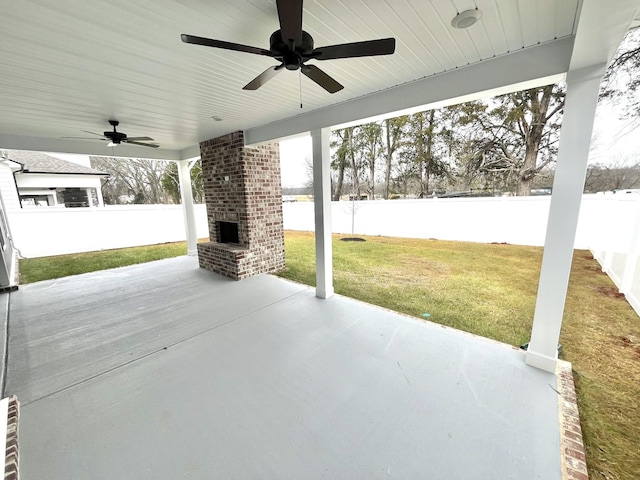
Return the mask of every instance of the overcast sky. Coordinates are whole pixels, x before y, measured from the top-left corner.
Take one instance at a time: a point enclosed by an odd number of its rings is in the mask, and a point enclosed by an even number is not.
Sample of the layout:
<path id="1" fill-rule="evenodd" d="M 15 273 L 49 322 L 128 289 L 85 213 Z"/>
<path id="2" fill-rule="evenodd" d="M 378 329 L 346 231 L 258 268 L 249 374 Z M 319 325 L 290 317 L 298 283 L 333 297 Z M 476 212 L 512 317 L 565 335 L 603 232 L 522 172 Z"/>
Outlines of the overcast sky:
<path id="1" fill-rule="evenodd" d="M 311 159 L 312 154 L 311 145 L 311 137 L 308 136 L 280 142 L 280 152 L 282 185 L 283 188 L 304 186 L 308 183 L 308 176 L 307 159 Z"/>
<path id="2" fill-rule="evenodd" d="M 632 163 L 640 162 L 640 122 L 637 120 L 625 120 L 620 118 L 620 109 L 615 109 L 609 105 L 599 105 L 597 111 L 596 120 L 594 126 L 594 135 L 592 143 L 592 148 L 590 156 L 590 163 L 608 163 L 612 161 L 617 157 L 628 157 Z"/>

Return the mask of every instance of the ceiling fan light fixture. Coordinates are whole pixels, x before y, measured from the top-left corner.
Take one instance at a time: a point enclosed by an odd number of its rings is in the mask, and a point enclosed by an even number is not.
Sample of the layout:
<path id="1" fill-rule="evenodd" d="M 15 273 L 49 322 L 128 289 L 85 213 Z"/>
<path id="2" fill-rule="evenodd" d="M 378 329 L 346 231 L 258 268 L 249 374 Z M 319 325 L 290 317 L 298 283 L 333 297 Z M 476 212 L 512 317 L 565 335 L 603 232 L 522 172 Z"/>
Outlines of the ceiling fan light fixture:
<path id="1" fill-rule="evenodd" d="M 451 24 L 454 28 L 464 29 L 470 27 L 476 23 L 480 20 L 482 16 L 482 12 L 477 9 L 469 9 L 458 14 L 452 19 Z"/>
<path id="2" fill-rule="evenodd" d="M 120 145 L 111 141 L 107 144 L 107 147 L 114 147 Z"/>

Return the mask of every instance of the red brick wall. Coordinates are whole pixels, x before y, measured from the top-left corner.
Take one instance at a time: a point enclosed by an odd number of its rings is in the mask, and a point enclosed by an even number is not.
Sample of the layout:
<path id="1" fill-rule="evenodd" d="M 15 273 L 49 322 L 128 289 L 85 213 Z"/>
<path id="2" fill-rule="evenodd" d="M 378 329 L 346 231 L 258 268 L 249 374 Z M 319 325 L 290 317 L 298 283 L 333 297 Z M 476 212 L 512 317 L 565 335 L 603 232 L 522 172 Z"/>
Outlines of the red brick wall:
<path id="1" fill-rule="evenodd" d="M 279 153 L 278 144 L 271 144 L 254 147 L 244 147 L 243 131 L 230 134 L 200 143 L 205 196 L 211 242 L 198 245 L 199 265 L 204 268 L 238 280 L 263 273 L 274 272 L 284 268 L 284 244 Z M 239 245 L 219 243 L 217 221 L 238 222 Z"/>

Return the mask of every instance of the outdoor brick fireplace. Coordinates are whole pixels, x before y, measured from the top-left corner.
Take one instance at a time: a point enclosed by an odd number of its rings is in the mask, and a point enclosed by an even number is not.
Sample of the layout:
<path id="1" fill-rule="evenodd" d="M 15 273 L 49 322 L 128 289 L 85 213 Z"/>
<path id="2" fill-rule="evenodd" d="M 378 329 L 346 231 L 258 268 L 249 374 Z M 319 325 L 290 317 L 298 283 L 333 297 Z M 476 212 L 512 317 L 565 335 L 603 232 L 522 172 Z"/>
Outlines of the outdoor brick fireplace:
<path id="1" fill-rule="evenodd" d="M 210 242 L 198 244 L 199 266 L 238 280 L 263 273 L 279 271 L 284 267 L 284 244 L 280 174 L 279 149 L 277 144 L 248 147 L 244 146 L 243 132 L 237 132 L 200 143 L 205 196 L 209 228 Z"/>

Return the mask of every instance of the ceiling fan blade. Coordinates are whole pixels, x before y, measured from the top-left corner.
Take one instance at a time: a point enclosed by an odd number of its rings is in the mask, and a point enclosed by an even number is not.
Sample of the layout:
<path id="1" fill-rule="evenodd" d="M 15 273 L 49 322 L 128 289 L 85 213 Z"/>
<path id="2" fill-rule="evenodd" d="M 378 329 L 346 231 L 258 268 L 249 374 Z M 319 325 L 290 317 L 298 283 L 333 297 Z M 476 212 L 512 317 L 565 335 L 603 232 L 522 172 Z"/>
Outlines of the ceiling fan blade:
<path id="1" fill-rule="evenodd" d="M 127 139 L 128 140 L 122 140 L 128 144 L 130 144 L 142 146 L 154 148 L 159 148 L 159 145 L 157 144 L 153 144 L 143 143 L 135 141 L 131 141 Z"/>
<path id="2" fill-rule="evenodd" d="M 154 141 L 154 139 L 149 137 L 127 137 L 127 141 L 129 142 L 134 141 Z"/>
<path id="3" fill-rule="evenodd" d="M 302 43 L 302 24 L 303 0 L 276 0 L 278 14 L 282 39 L 285 44 L 290 45 L 292 41 L 296 46 L 300 46 Z"/>
<path id="4" fill-rule="evenodd" d="M 108 139 L 102 138 L 84 137 L 78 137 L 64 136 L 66 137 L 61 137 L 59 138 L 66 139 L 72 139 L 91 140 L 99 140 L 104 141 Z M 89 133 L 91 133 L 90 131 Z"/>
<path id="5" fill-rule="evenodd" d="M 182 34 L 181 38 L 184 43 L 206 46 L 249 53 L 273 57 L 273 54 L 268 50 L 250 46 L 217 40 L 201 37 L 184 34 Z"/>
<path id="6" fill-rule="evenodd" d="M 277 74 L 282 69 L 282 65 L 278 66 L 274 66 L 267 69 L 246 85 L 243 88 L 243 90 L 256 90 L 265 84 Z"/>
<path id="7" fill-rule="evenodd" d="M 373 56 L 393 54 L 395 50 L 395 38 L 382 39 L 358 42 L 320 47 L 313 50 L 311 57 L 318 60 L 326 60 L 347 58 Z"/>
<path id="8" fill-rule="evenodd" d="M 314 65 L 303 65 L 301 68 L 302 73 L 319 85 L 323 88 L 330 93 L 335 93 L 343 89 L 344 87 L 334 79 L 327 74 L 319 68 Z"/>
<path id="9" fill-rule="evenodd" d="M 102 134 L 101 134 L 89 131 L 84 131 L 83 129 L 83 132 L 102 137 L 104 135 Z"/>

